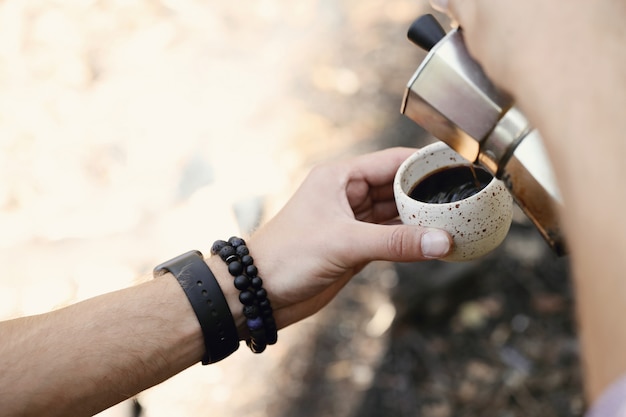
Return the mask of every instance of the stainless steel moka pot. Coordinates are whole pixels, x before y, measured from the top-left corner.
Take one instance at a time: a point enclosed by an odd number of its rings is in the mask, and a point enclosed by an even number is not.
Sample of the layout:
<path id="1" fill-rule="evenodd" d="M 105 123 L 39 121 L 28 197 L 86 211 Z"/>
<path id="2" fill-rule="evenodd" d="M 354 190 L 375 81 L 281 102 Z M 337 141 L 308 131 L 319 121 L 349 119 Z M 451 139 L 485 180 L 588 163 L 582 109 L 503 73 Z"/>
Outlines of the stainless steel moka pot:
<path id="1" fill-rule="evenodd" d="M 504 182 L 518 205 L 531 220 L 554 251 L 560 255 L 565 254 L 565 246 L 558 215 L 562 201 L 541 138 L 525 117 L 514 105 L 512 97 L 495 86 L 487 77 L 479 65 L 469 54 L 465 45 L 461 28 L 453 29 L 447 34 L 431 14 L 419 18 L 410 27 L 408 37 L 414 43 L 429 52 L 409 82 L 402 103 L 401 112 L 452 148 L 469 161 L 480 165 Z"/>

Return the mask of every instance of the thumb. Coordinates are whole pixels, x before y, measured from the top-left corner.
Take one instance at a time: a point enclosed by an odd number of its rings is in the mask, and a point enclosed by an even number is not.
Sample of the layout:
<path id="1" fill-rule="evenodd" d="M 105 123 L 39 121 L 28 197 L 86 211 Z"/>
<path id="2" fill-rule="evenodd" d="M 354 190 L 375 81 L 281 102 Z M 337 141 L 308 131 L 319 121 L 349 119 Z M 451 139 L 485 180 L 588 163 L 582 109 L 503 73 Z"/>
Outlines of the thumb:
<path id="1" fill-rule="evenodd" d="M 439 229 L 408 225 L 382 225 L 366 223 L 368 224 L 361 224 L 357 231 L 351 235 L 354 239 L 353 254 L 357 257 L 369 260 L 383 260 L 397 262 L 410 262 L 441 258 L 447 255 L 452 247 L 452 239 L 448 233 Z"/>

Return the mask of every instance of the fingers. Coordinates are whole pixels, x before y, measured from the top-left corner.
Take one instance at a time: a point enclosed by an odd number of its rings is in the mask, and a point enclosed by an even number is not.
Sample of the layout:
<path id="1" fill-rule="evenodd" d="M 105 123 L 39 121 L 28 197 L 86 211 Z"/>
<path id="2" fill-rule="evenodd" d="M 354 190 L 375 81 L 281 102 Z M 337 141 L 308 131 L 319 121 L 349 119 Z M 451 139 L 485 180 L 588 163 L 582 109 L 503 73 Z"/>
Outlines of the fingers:
<path id="1" fill-rule="evenodd" d="M 359 223 L 350 232 L 352 245 L 347 254 L 351 261 L 356 263 L 374 260 L 382 260 L 396 262 L 412 262 L 431 259 L 438 259 L 446 256 L 452 248 L 452 240 L 449 234 L 442 230 L 405 225 L 380 225 L 365 223 Z"/>
<path id="2" fill-rule="evenodd" d="M 404 160 L 417 150 L 413 148 L 395 147 L 367 154 L 354 158 L 351 163 L 352 169 L 354 173 L 353 177 L 362 178 L 372 187 L 390 184 L 397 170 Z"/>
<path id="3" fill-rule="evenodd" d="M 387 223 L 399 217 L 397 206 L 395 200 L 390 200 L 388 201 L 378 202 L 373 206 L 371 211 L 370 216 L 361 216 L 357 213 L 355 213 L 357 220 L 366 221 L 372 223 Z"/>

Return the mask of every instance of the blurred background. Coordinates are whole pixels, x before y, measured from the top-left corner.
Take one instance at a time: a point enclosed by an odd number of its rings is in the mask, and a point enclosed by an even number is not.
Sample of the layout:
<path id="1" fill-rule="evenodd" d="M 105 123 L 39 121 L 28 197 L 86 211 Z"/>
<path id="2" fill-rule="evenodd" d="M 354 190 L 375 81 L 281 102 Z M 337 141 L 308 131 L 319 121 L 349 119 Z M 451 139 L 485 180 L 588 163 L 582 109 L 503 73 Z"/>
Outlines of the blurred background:
<path id="1" fill-rule="evenodd" d="M 398 113 L 404 87 L 425 54 L 405 39 L 410 22 L 429 9 L 427 1 L 391 0 L 261 0 L 244 5 L 233 1 L 157 0 L 101 0 L 30 1 L 6 0 L 0 2 L 0 257 L 0 315 L 2 319 L 40 313 L 148 279 L 154 265 L 195 247 L 205 253 L 214 239 L 249 233 L 281 206 L 314 163 L 398 145 L 421 146 L 433 139 Z M 221 363 L 208 367 L 196 366 L 138 396 L 144 416 L 328 416 L 579 415 L 585 407 L 580 392 L 577 340 L 572 322 L 572 303 L 566 260 L 556 259 L 519 212 L 513 228 L 502 248 L 483 260 L 458 266 L 434 262 L 417 265 L 372 264 L 323 312 L 280 333 L 280 342 L 258 358 L 243 348 Z M 103 416 L 131 416 L 131 402 L 104 411 Z"/>

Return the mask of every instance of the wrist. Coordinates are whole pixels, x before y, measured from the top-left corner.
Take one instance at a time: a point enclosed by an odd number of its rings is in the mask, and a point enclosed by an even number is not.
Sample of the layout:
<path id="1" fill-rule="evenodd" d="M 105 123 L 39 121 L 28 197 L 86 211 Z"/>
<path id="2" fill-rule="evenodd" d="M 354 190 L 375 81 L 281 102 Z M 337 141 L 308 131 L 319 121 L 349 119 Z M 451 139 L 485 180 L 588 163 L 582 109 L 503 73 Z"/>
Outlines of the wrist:
<path id="1" fill-rule="evenodd" d="M 205 346 L 201 329 L 197 318 L 180 285 L 172 273 L 167 273 L 151 281 L 145 283 L 146 288 L 155 288 L 144 294 L 144 298 L 148 298 L 151 293 L 156 297 L 160 297 L 169 305 L 168 316 L 172 318 L 169 325 L 163 330 L 171 335 L 173 331 L 176 335 L 175 339 L 179 341 L 177 350 L 181 346 L 185 346 L 185 353 L 184 357 L 194 359 L 190 361 L 188 360 L 182 367 L 182 369 L 195 363 L 201 358 L 205 351 Z"/>
<path id="2" fill-rule="evenodd" d="M 170 272 L 176 279 L 183 290 L 199 323 L 205 344 L 205 353 L 202 358 L 202 364 L 206 365 L 219 361 L 233 353 L 239 346 L 238 332 L 229 306 L 217 279 L 200 252 L 196 250 L 191 250 L 156 266 L 153 271 L 153 275 L 157 277 Z"/>
<path id="3" fill-rule="evenodd" d="M 222 260 L 232 280 L 232 284 L 239 292 L 238 298 L 241 303 L 241 310 L 248 332 L 246 343 L 253 353 L 262 353 L 268 346 L 277 343 L 277 326 L 274 315 L 274 311 L 262 278 L 252 256 L 245 240 L 236 236 L 232 236 L 227 240 L 216 240 L 211 247 L 211 253 Z"/>

